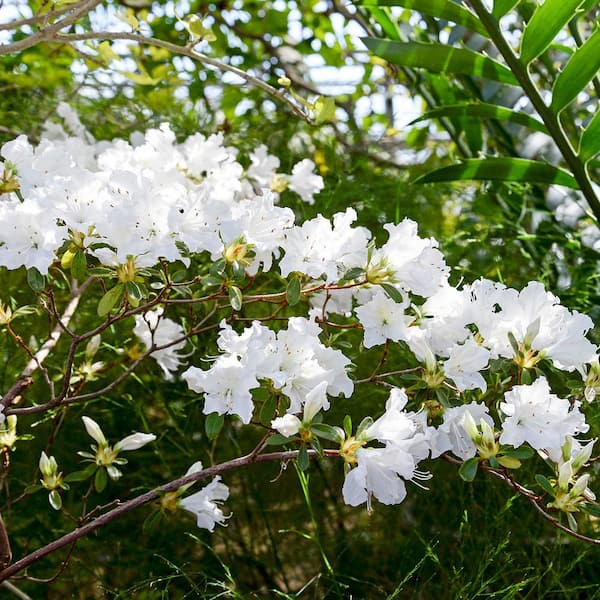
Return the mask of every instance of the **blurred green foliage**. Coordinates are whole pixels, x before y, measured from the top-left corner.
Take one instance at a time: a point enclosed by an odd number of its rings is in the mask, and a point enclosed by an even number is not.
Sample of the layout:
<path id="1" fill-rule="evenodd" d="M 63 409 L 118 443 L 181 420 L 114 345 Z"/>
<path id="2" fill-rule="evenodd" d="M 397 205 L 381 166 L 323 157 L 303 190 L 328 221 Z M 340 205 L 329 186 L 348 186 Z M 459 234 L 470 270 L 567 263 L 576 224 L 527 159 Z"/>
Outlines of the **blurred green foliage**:
<path id="1" fill-rule="evenodd" d="M 336 94 L 336 121 L 313 127 L 290 115 L 286 107 L 256 89 L 230 82 L 218 71 L 150 47 L 116 48 L 158 82 L 141 86 L 65 46 L 48 42 L 1 58 L 0 79 L 0 142 L 24 133 L 36 141 L 61 100 L 73 105 L 96 139 L 123 137 L 168 121 L 180 139 L 195 132 L 224 131 L 229 144 L 245 152 L 264 142 L 287 170 L 298 158 L 313 157 L 327 181 L 315 207 L 284 198 L 301 220 L 355 206 L 361 223 L 382 236 L 381 224 L 409 217 L 418 222 L 421 236 L 435 236 L 454 271 L 453 283 L 488 277 L 518 288 L 533 279 L 541 280 L 569 306 L 599 319 L 597 253 L 581 243 L 581 232 L 556 221 L 539 186 L 523 184 L 410 184 L 414 178 L 456 158 L 500 151 L 515 155 L 526 139 L 520 128 L 453 117 L 440 126 L 417 126 L 398 132 L 394 101 L 404 93 L 421 99 L 424 110 L 473 98 L 507 104 L 498 88 L 465 76 L 460 79 L 381 64 L 356 48 L 352 26 L 362 23 L 368 35 L 383 35 L 380 14 L 330 1 L 193 1 L 187 13 L 204 17 L 217 38 L 206 51 L 277 86 L 277 78 L 287 74 L 298 94 L 313 99 L 323 86 L 330 92 L 346 75 L 331 75 L 328 87 L 319 81 L 319 69 L 355 66 L 359 76 Z M 196 528 L 192 516 L 182 512 L 154 519 L 155 507 L 145 507 L 79 541 L 64 572 L 50 584 L 14 580 L 31 598 L 92 598 L 152 600 L 166 598 L 462 598 L 600 598 L 597 550 L 558 533 L 501 483 L 479 475 L 472 485 L 460 481 L 453 465 L 435 463 L 428 491 L 411 486 L 407 500 L 397 508 L 377 505 L 373 514 L 343 506 L 340 494 L 343 473 L 338 463 L 314 463 L 309 472 L 310 510 L 293 465 L 257 465 L 228 475 L 230 521 L 212 535 Z M 2 502 L 17 497 L 32 480 L 31 468 L 52 432 L 62 425 L 60 443 L 53 450 L 62 471 L 81 469 L 76 453 L 90 444 L 78 416 L 92 415 L 112 441 L 137 430 L 154 431 L 159 440 L 131 457 L 125 477 L 94 498 L 98 505 L 129 496 L 181 475 L 197 459 L 207 465 L 249 452 L 261 437 L 261 428 L 241 428 L 230 418 L 216 441 L 207 439 L 200 400 L 180 382 L 164 382 L 155 364 L 146 362 L 135 376 L 101 399 L 48 416 L 20 418 L 19 431 L 34 431 L 34 440 L 20 443 L 10 457 L 10 485 L 5 479 Z M 49 509 L 46 495 L 39 492 L 4 513 L 15 554 L 20 556 L 74 528 L 71 521 Z M 187 43 L 170 2 L 161 0 L 137 9 L 138 3 L 103 3 L 149 21 L 153 36 L 176 43 Z M 472 42 L 462 28 L 405 10 L 393 18 L 402 34 L 427 43 L 449 37 Z M 385 391 L 367 383 L 350 399 L 332 404 L 331 423 L 349 413 L 357 420 L 369 411 L 380 412 Z M 6 390 L 27 359 L 4 332 L 0 336 L 0 385 Z M 24 272 L 0 273 L 0 285 L 19 305 L 27 296 Z M 350 355 L 355 361 L 357 377 L 368 376 L 378 354 L 361 350 L 358 335 Z M 100 360 L 130 334 L 132 322 L 112 327 L 99 354 Z M 31 577 L 52 577 L 65 557 L 64 549 L 29 570 Z M 547 53 L 537 73 L 543 87 L 553 85 L 552 54 Z M 565 125 L 573 130 L 589 116 L 590 106 L 577 104 Z M 24 319 L 15 326 L 22 335 L 42 340 L 47 332 Z M 74 485 L 64 497 L 66 510 L 76 510 L 86 484 Z M 59 383 L 64 365 L 51 357 L 47 364 L 51 377 Z M 195 357 L 216 351 L 202 339 L 196 339 Z M 586 407 L 588 421 L 598 430 L 600 414 L 595 406 Z M 95 306 L 83 304 L 78 312 L 79 326 L 95 311 Z M 520 2 L 517 22 L 531 14 L 532 2 Z M 43 385 L 32 389 L 36 402 L 45 402 Z M 57 285 L 57 298 L 63 302 L 68 292 L 66 283 Z M 596 519 L 583 524 L 588 534 L 598 533 Z M 40 2 L 22 2 L 24 16 Z M 135 342 L 128 338 L 124 348 L 132 350 Z"/>

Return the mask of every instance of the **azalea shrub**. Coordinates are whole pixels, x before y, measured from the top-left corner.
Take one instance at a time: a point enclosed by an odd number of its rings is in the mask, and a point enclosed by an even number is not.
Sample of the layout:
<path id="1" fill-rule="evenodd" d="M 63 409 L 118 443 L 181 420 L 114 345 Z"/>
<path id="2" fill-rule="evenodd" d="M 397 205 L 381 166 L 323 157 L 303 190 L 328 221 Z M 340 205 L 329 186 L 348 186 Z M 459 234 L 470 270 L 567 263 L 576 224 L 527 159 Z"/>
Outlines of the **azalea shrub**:
<path id="1" fill-rule="evenodd" d="M 419 236 L 417 223 L 407 218 L 372 231 L 359 224 L 355 208 L 299 221 L 283 198 L 312 204 L 325 185 L 312 160 L 302 159 L 286 174 L 264 144 L 245 154 L 226 144 L 223 134 L 195 134 L 178 143 L 168 124 L 112 142 L 94 140 L 67 105 L 60 106 L 67 128 L 50 127 L 36 146 L 22 136 L 2 145 L 3 172 L 0 182 L 0 261 L 5 276 L 21 277 L 22 286 L 3 290 L 0 308 L 5 374 L 0 442 L 5 458 L 6 495 L 3 514 L 17 515 L 43 494 L 62 535 L 33 548 L 7 525 L 3 534 L 3 582 L 62 548 L 135 510 L 148 510 L 149 519 L 173 519 L 188 511 L 202 529 L 212 531 L 237 518 L 227 509 L 229 472 L 258 462 L 294 463 L 303 482 L 316 460 L 344 472 L 343 483 L 336 491 L 346 504 L 371 513 L 378 504 L 401 504 L 416 488 L 433 488 L 432 460 L 448 461 L 462 480 L 497 479 L 525 499 L 542 518 L 569 535 L 594 543 L 595 517 L 600 513 L 593 490 L 595 423 L 585 418 L 600 388 L 598 349 L 587 337 L 594 324 L 589 317 L 567 307 L 535 280 L 520 289 L 484 278 L 456 282 L 435 239 Z M 165 457 L 176 436 L 174 424 L 181 415 L 212 464 L 196 459 L 174 476 L 165 478 L 166 467 L 154 470 L 151 484 L 127 462 L 146 452 Z M 165 411 L 144 403 L 113 433 L 115 422 L 105 423 L 107 409 L 119 407 L 122 390 L 142 389 L 141 372 L 148 369 L 175 392 L 178 404 Z M 254 448 L 218 462 L 216 447 L 229 444 L 226 427 L 248 432 Z M 85 432 L 91 447 L 73 447 L 73 431 Z M 14 474 L 8 458 L 12 451 L 26 463 Z M 363 389 L 377 401 L 360 404 Z"/>

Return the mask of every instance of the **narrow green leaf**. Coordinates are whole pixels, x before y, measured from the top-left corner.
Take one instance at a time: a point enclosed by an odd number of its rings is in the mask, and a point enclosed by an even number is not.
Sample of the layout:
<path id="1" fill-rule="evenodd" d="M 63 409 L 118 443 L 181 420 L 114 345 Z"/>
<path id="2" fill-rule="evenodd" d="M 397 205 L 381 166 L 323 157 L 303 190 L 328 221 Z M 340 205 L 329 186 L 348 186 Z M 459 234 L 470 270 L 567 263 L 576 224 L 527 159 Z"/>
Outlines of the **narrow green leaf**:
<path id="1" fill-rule="evenodd" d="M 350 281 L 358 279 L 363 276 L 364 276 L 365 272 L 364 268 L 358 267 L 354 267 L 345 272 L 342 280 Z"/>
<path id="2" fill-rule="evenodd" d="M 461 163 L 441 168 L 426 174 L 416 179 L 413 183 L 425 183 L 445 181 L 472 180 L 515 181 L 531 183 L 539 183 L 560 185 L 574 189 L 579 189 L 577 182 L 571 174 L 561 169 L 545 163 L 525 159 L 501 157 L 497 158 L 477 159 L 466 159 Z"/>
<path id="3" fill-rule="evenodd" d="M 582 4 L 584 0 L 545 0 L 536 10 L 526 27 L 522 35 L 520 56 L 523 63 L 528 64 L 546 50 L 558 33 L 574 16 L 578 7 Z"/>
<path id="4" fill-rule="evenodd" d="M 241 290 L 236 286 L 231 286 L 229 289 L 229 297 L 231 306 L 234 311 L 238 311 L 242 309 L 243 298 Z"/>
<path id="5" fill-rule="evenodd" d="M 352 420 L 350 416 L 351 415 L 346 415 L 343 420 L 343 428 L 347 437 L 351 437 L 352 435 Z"/>
<path id="6" fill-rule="evenodd" d="M 87 260 L 84 251 L 78 250 L 73 257 L 71 265 L 71 273 L 74 278 L 79 281 L 83 281 L 87 275 Z"/>
<path id="7" fill-rule="evenodd" d="M 459 25 L 462 25 L 484 36 L 488 37 L 488 32 L 478 18 L 467 9 L 453 2 L 446 0 L 362 0 L 361 4 L 366 7 L 373 6 L 397 6 L 412 10 L 415 10 L 425 15 L 451 21 Z"/>
<path id="8" fill-rule="evenodd" d="M 102 317 L 107 315 L 116 305 L 120 303 L 124 293 L 124 284 L 119 282 L 116 286 L 106 292 L 99 302 L 97 309 L 97 314 Z"/>
<path id="9" fill-rule="evenodd" d="M 589 514 L 590 514 L 596 517 L 600 517 L 600 505 L 592 503 L 587 503 L 583 505 L 582 504 L 582 509 Z"/>
<path id="10" fill-rule="evenodd" d="M 468 482 L 472 482 L 476 475 L 479 463 L 478 457 L 473 457 L 464 462 L 459 469 L 459 475 L 464 481 Z"/>
<path id="11" fill-rule="evenodd" d="M 263 404 L 260 413 L 260 421 L 268 426 L 274 418 L 277 407 L 277 398 L 274 394 L 270 394 Z"/>
<path id="12" fill-rule="evenodd" d="M 343 433 L 339 427 L 335 427 L 322 423 L 315 423 L 310 426 L 311 431 L 317 436 L 328 440 L 336 443 L 340 443 L 344 440 Z"/>
<path id="13" fill-rule="evenodd" d="M 369 6 L 368 8 L 372 18 L 375 22 L 379 24 L 384 34 L 389 38 L 393 40 L 400 41 L 401 38 L 398 26 L 390 16 L 389 9 L 383 9 L 373 6 Z"/>
<path id="14" fill-rule="evenodd" d="M 579 153 L 580 158 L 585 164 L 600 152 L 600 110 L 593 117 L 583 132 L 580 140 Z"/>
<path id="15" fill-rule="evenodd" d="M 48 500 L 49 499 L 50 506 L 55 510 L 60 510 L 62 506 L 62 500 L 60 495 L 57 490 L 53 490 L 49 492 Z"/>
<path id="16" fill-rule="evenodd" d="M 224 415 L 213 412 L 208 415 L 205 421 L 205 430 L 207 435 L 210 440 L 216 439 L 220 432 L 224 424 Z"/>
<path id="17" fill-rule="evenodd" d="M 84 481 L 90 478 L 95 473 L 97 469 L 97 464 L 93 463 L 89 465 L 82 471 L 78 471 L 68 474 L 64 479 L 64 481 L 69 482 L 77 482 Z"/>
<path id="18" fill-rule="evenodd" d="M 116 275 L 115 271 L 112 269 L 101 267 L 97 267 L 95 268 L 89 269 L 89 274 L 98 277 L 115 277 Z"/>
<path id="19" fill-rule="evenodd" d="M 27 281 L 29 285 L 34 292 L 40 292 L 45 289 L 46 285 L 46 278 L 39 272 L 37 268 L 32 267 L 27 270 Z"/>
<path id="20" fill-rule="evenodd" d="M 367 429 L 373 424 L 373 418 L 369 416 L 368 416 L 364 418 L 363 418 L 361 422 L 359 424 L 356 431 L 356 438 L 360 438 L 362 434 L 364 434 Z"/>
<path id="21" fill-rule="evenodd" d="M 488 57 L 471 50 L 453 47 L 442 44 L 432 44 L 416 42 L 398 42 L 366 37 L 361 39 L 370 51 L 394 64 L 410 67 L 420 67 L 432 72 L 436 72 L 477 76 L 497 81 L 511 85 L 519 85 L 515 77 L 509 69 Z"/>
<path id="22" fill-rule="evenodd" d="M 492 13 L 494 17 L 498 20 L 519 4 L 520 0 L 494 0 L 493 8 Z"/>
<path id="23" fill-rule="evenodd" d="M 309 457 L 306 445 L 302 444 L 301 448 L 300 448 L 297 460 L 298 468 L 302 471 L 306 471 L 309 466 Z"/>
<path id="24" fill-rule="evenodd" d="M 535 453 L 531 447 L 523 445 L 517 448 L 515 448 L 508 446 L 503 446 L 501 450 L 502 454 L 513 458 L 522 459 L 527 459 L 533 457 Z"/>
<path id="25" fill-rule="evenodd" d="M 403 299 L 401 292 L 397 288 L 390 284 L 382 283 L 381 286 L 385 292 L 387 296 L 395 302 L 401 304 L 404 302 L 404 297 Z"/>
<path id="26" fill-rule="evenodd" d="M 161 523 L 162 519 L 162 514 L 160 510 L 155 510 L 149 514 L 144 521 L 142 525 L 142 531 L 145 533 L 150 532 L 156 530 Z"/>
<path id="27" fill-rule="evenodd" d="M 585 43 L 572 54 L 564 68 L 557 77 L 553 87 L 551 108 L 556 114 L 570 103 L 588 84 L 600 69 L 600 29 L 597 28 L 593 34 L 587 39 Z"/>
<path id="28" fill-rule="evenodd" d="M 288 437 L 280 434 L 275 434 L 270 436 L 267 441 L 267 445 L 271 446 L 272 445 L 282 445 L 287 443 L 295 439 L 295 436 Z"/>
<path id="29" fill-rule="evenodd" d="M 552 485 L 548 479 L 544 476 L 536 473 L 535 478 L 538 484 L 542 487 L 544 491 L 554 497 L 556 493 Z"/>
<path id="30" fill-rule="evenodd" d="M 287 301 L 290 306 L 294 306 L 299 302 L 301 295 L 301 284 L 300 279 L 296 276 L 292 276 L 286 288 L 286 295 Z"/>
<path id="31" fill-rule="evenodd" d="M 127 281 L 125 288 L 129 301 L 132 306 L 137 307 L 143 298 L 144 294 L 143 290 L 140 285 L 133 281 Z"/>
<path id="32" fill-rule="evenodd" d="M 96 492 L 101 493 L 105 489 L 108 481 L 107 473 L 105 468 L 99 468 L 96 472 L 94 481 L 94 485 Z"/>
<path id="33" fill-rule="evenodd" d="M 507 121 L 522 125 L 536 131 L 548 133 L 544 124 L 537 119 L 527 114 L 507 108 L 486 103 L 474 103 L 472 104 L 458 104 L 445 106 L 429 111 L 420 117 L 412 121 L 409 125 L 422 121 L 435 118 L 446 117 L 466 117 L 487 120 Z"/>

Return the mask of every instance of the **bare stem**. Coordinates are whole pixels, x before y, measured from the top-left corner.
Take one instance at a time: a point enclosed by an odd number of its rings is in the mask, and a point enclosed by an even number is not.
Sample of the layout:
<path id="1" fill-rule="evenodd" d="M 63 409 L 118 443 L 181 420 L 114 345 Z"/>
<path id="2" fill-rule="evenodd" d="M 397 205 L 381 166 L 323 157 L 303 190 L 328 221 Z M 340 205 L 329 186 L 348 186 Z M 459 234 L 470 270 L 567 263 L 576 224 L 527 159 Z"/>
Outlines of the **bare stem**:
<path id="1" fill-rule="evenodd" d="M 115 508 L 43 547 L 34 551 L 17 561 L 0 572 L 0 583 L 50 554 L 66 546 L 135 509 L 145 505 L 159 498 L 164 493 L 177 490 L 181 486 L 193 483 L 199 480 L 209 478 L 230 470 L 256 463 L 294 460 L 298 455 L 299 451 L 283 451 L 264 454 L 257 454 L 253 453 L 199 471 L 172 481 L 168 483 L 120 504 Z M 325 450 L 324 455 L 330 457 L 339 456 L 338 450 Z M 313 449 L 307 452 L 312 459 L 319 456 Z"/>

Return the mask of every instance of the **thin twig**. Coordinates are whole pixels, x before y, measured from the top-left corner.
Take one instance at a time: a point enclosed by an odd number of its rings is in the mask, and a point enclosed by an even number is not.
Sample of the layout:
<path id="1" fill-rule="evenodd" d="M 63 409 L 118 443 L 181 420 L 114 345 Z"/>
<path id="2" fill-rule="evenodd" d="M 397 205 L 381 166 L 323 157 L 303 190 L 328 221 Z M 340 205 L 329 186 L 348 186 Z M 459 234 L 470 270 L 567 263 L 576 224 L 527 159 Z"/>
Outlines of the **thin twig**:
<path id="1" fill-rule="evenodd" d="M 0 572 L 0 583 L 50 554 L 70 544 L 131 511 L 160 498 L 164 493 L 174 491 L 184 485 L 214 476 L 230 470 L 256 463 L 292 460 L 298 456 L 299 451 L 294 450 L 255 455 L 249 454 L 199 471 L 172 481 L 123 503 L 115 508 L 43 547 L 34 551 L 17 561 Z M 324 456 L 330 457 L 339 456 L 339 452 L 335 450 L 324 450 Z M 319 454 L 312 449 L 307 452 L 311 458 L 316 458 Z"/>

